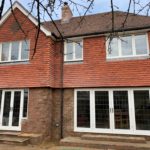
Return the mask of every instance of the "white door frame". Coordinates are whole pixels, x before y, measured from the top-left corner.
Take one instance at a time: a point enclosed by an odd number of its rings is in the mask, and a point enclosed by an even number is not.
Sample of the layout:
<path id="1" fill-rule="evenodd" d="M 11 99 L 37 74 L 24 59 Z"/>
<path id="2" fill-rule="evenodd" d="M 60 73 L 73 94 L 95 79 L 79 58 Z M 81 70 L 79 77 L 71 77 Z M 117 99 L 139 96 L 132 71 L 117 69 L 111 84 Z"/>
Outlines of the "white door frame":
<path id="1" fill-rule="evenodd" d="M 20 89 L 11 89 L 7 90 L 2 90 L 2 98 L 1 105 L 0 120 L 0 130 L 5 130 L 20 131 L 21 129 L 21 122 L 23 114 L 23 100 L 24 90 Z M 13 112 L 13 110 L 10 110 L 9 115 L 9 122 L 8 126 L 3 126 L 2 124 L 3 116 L 4 108 L 4 104 L 5 92 L 7 92 L 7 91 L 11 92 L 10 108 L 12 109 L 14 106 L 14 95 L 15 91 L 17 91 L 21 92 L 20 105 L 19 121 L 19 125 L 17 126 L 12 126 Z"/>
<path id="2" fill-rule="evenodd" d="M 136 90 L 148 90 L 149 92 L 149 97 L 150 95 L 150 88 L 146 88 L 148 87 L 144 88 L 111 88 L 100 89 L 96 88 L 88 89 L 90 88 L 82 89 L 75 89 L 74 92 L 74 131 L 77 132 L 83 132 L 100 133 L 106 133 L 123 134 L 140 135 L 150 135 L 150 131 L 146 130 L 136 130 L 135 112 L 134 103 L 134 98 L 133 91 Z M 113 113 L 110 113 L 110 128 L 108 129 L 100 129 L 96 128 L 95 123 L 95 100 L 94 95 L 95 91 L 108 91 L 109 95 L 109 107 L 111 111 L 111 108 L 114 108 L 113 99 L 113 91 L 128 91 L 128 97 L 129 113 L 130 129 L 115 129 L 114 111 Z M 89 91 L 90 93 L 90 128 L 78 127 L 77 126 L 77 91 Z"/>

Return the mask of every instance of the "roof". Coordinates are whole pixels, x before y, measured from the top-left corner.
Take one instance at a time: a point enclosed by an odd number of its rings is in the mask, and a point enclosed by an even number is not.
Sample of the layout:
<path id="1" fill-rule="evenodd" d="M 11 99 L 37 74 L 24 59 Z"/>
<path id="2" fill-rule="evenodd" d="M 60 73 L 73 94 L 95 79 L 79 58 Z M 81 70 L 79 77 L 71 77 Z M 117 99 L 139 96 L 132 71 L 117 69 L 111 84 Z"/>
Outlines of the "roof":
<path id="1" fill-rule="evenodd" d="M 61 20 L 56 20 L 55 22 L 57 26 L 63 35 L 63 36 L 68 37 L 82 36 L 90 34 L 92 35 L 97 34 L 111 32 L 112 24 L 111 17 L 112 19 L 112 13 L 110 12 L 106 12 L 108 13 L 101 13 L 92 15 L 88 15 L 84 17 L 84 19 L 81 23 L 81 17 L 74 17 L 69 21 L 71 22 L 67 23 L 61 24 Z M 113 13 L 115 18 L 114 20 L 115 28 L 116 31 L 121 31 L 143 29 L 150 29 L 150 17 L 148 16 L 137 15 L 130 13 L 129 14 L 125 25 L 123 28 L 123 23 L 125 19 L 127 14 L 126 12 L 117 11 Z M 60 36 L 54 25 L 51 21 L 46 21 L 48 22 L 44 22 L 44 26 L 50 31 L 59 37 Z"/>
<path id="2" fill-rule="evenodd" d="M 28 12 L 18 1 L 15 1 L 13 4 L 12 8 L 13 10 L 17 8 L 26 16 L 31 20 L 31 23 L 32 21 L 37 27 L 38 23 L 37 19 Z M 1 20 L 0 21 L 0 26 L 3 24 L 12 13 L 11 8 L 9 8 L 4 15 L 3 15 Z M 43 33 L 47 36 L 51 36 L 51 34 L 50 30 L 49 30 L 42 25 L 41 26 L 40 28 Z"/>
<path id="3" fill-rule="evenodd" d="M 82 16 L 80 17 L 72 17 L 69 23 L 65 23 L 61 24 L 61 20 L 56 20 L 55 23 L 63 36 L 66 37 L 73 37 L 90 35 L 103 34 L 110 32 L 111 32 L 112 25 L 111 17 L 112 19 L 112 14 L 111 12 L 107 12 L 105 13 L 101 13 L 92 15 L 88 15 L 84 17 L 84 18 L 81 23 Z M 149 16 L 135 15 L 131 13 L 129 13 L 125 26 L 122 25 L 126 17 L 127 13 L 127 12 L 116 11 L 115 13 L 114 11 L 114 16 L 115 30 L 118 31 L 134 30 L 145 29 L 150 29 L 150 18 Z M 47 21 L 42 24 L 40 28 L 43 33 L 47 36 L 51 36 L 52 34 L 52 32 L 55 36 L 60 37 L 60 35 L 57 30 L 52 21 Z M 26 15 L 37 27 L 38 23 L 37 19 L 33 16 L 17 1 L 15 1 L 12 8 L 14 9 L 17 8 L 25 15 Z M 11 14 L 11 9 L 9 9 L 3 16 L 1 20 L 0 21 L 0 25 L 2 25 Z"/>

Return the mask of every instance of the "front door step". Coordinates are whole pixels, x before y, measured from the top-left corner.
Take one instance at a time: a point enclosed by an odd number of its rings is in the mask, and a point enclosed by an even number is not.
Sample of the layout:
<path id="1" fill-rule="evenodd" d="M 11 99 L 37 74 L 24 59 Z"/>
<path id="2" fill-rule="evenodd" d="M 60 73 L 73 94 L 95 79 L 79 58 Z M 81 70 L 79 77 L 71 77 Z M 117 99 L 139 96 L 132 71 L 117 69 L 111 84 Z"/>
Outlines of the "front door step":
<path id="1" fill-rule="evenodd" d="M 14 144 L 17 145 L 15 144 L 20 145 L 35 144 L 36 144 L 40 143 L 43 139 L 43 136 L 40 134 L 29 134 L 23 133 L 23 134 L 20 132 L 15 132 L 1 131 L 0 134 L 0 143 Z"/>
<path id="2" fill-rule="evenodd" d="M 0 131 L 0 136 L 7 136 L 5 135 L 13 136 L 17 136 L 21 134 L 21 132 L 11 131 Z"/>
<path id="3" fill-rule="evenodd" d="M 88 134 L 84 134 L 86 135 L 82 135 L 81 138 L 85 140 L 89 140 L 104 141 L 108 141 L 117 142 L 121 142 L 136 143 L 146 143 L 146 139 L 143 137 L 128 136 L 123 136 L 115 135 L 117 136 L 113 135 L 100 135 Z"/>
<path id="4" fill-rule="evenodd" d="M 0 136 L 0 143 L 10 144 L 14 144 L 17 145 L 15 144 L 20 145 L 25 145 L 29 144 L 29 142 L 30 138 L 26 138 L 14 136 L 5 135 L 7 136 Z"/>
<path id="5" fill-rule="evenodd" d="M 83 147 L 93 148 L 104 149 L 125 150 L 150 150 L 150 143 L 146 142 L 147 143 L 138 143 L 134 144 L 136 143 L 121 142 L 113 141 L 114 142 L 110 141 L 101 141 L 91 140 L 83 139 L 79 137 L 67 137 L 65 138 L 60 141 L 60 145 L 66 146 Z"/>

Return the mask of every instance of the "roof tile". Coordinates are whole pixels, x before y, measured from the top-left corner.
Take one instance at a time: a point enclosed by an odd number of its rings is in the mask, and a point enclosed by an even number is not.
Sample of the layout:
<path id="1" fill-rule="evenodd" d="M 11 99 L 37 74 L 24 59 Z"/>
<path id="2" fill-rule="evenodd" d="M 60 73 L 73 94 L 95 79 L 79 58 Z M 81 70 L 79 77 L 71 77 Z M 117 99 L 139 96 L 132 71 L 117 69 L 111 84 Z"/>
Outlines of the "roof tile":
<path id="1" fill-rule="evenodd" d="M 103 13 L 91 15 L 86 15 L 81 23 L 81 18 L 83 17 L 73 17 L 70 21 L 69 23 L 61 24 L 61 20 L 56 20 L 55 22 L 56 24 L 63 36 L 68 37 L 70 37 L 82 35 L 89 34 L 110 32 L 112 27 L 112 22 L 111 20 L 112 16 L 111 12 L 106 12 L 108 13 Z M 150 27 L 150 17 L 148 16 L 137 15 L 130 13 L 129 14 L 126 22 L 124 27 L 123 28 L 123 23 L 126 17 L 127 13 L 125 12 L 116 11 L 115 13 L 114 11 L 114 18 L 115 16 L 114 22 L 115 30 L 125 30 L 129 29 Z M 55 34 L 56 36 L 60 37 L 60 36 L 56 28 L 52 22 L 50 21 L 46 22 L 44 22 L 45 27 Z"/>

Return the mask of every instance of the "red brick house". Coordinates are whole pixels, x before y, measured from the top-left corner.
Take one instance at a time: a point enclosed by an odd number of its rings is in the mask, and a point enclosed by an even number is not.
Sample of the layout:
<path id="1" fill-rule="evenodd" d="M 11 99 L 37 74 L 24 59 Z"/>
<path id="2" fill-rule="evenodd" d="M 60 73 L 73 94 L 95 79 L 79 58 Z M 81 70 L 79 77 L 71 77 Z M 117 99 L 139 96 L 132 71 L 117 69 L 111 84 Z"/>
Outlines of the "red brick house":
<path id="1" fill-rule="evenodd" d="M 17 131 L 23 133 L 37 133 L 45 136 L 49 136 L 54 139 L 60 139 L 61 136 L 65 137 L 73 135 L 74 136 L 80 133 L 107 133 L 116 134 L 139 135 L 150 135 L 150 63 L 149 54 L 150 32 L 150 17 L 130 14 L 124 27 L 122 27 L 122 23 L 126 17 L 126 13 L 122 12 L 115 12 L 115 30 L 121 38 L 113 38 L 111 44 L 107 38 L 111 30 L 111 13 L 104 13 L 86 16 L 83 22 L 79 25 L 80 17 L 72 17 L 70 10 L 67 13 L 68 17 L 63 14 L 62 20 L 55 21 L 56 25 L 58 26 L 64 37 L 68 39 L 61 47 L 60 36 L 52 22 L 45 22 L 41 25 L 40 34 L 35 55 L 32 57 L 34 51 L 35 37 L 37 21 L 34 17 L 28 14 L 27 10 L 16 1 L 13 6 L 15 16 L 16 16 L 21 28 L 17 24 L 13 14 L 8 10 L 4 15 L 0 23 L 0 130 L 9 131 Z M 108 49 L 109 42 L 111 45 L 111 53 Z M 64 6 L 63 11 L 68 10 L 68 6 Z M 64 50 L 64 57 L 62 54 L 62 47 Z"/>

